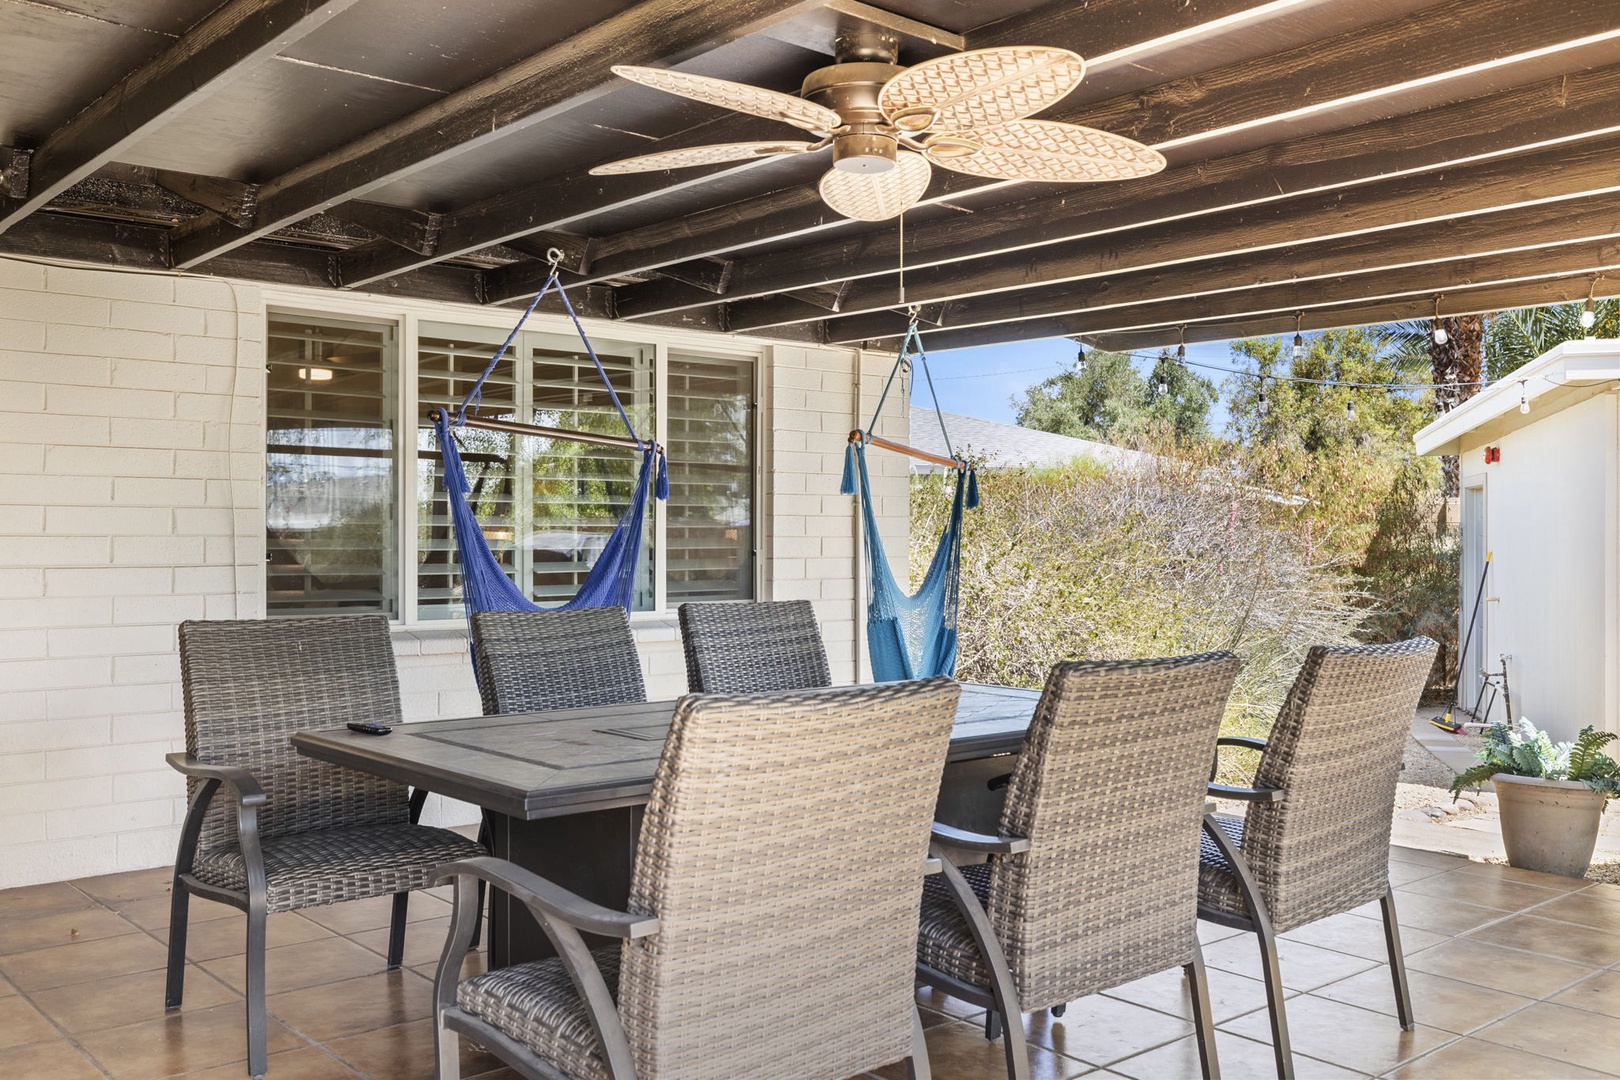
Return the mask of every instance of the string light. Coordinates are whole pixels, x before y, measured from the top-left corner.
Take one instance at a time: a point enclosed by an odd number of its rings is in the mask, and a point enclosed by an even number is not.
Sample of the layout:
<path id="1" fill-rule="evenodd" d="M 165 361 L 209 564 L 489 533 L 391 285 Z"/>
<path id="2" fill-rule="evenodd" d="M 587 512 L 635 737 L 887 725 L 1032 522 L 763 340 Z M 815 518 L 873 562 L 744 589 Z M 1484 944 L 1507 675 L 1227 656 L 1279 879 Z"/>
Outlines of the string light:
<path id="1" fill-rule="evenodd" d="M 1296 361 L 1304 357 L 1304 345 L 1302 335 L 1302 327 L 1303 311 L 1296 312 L 1296 333 L 1293 338 L 1292 349 L 1292 357 Z"/>
<path id="2" fill-rule="evenodd" d="M 1519 412 L 1527 415 L 1530 411 L 1530 405 L 1527 398 L 1526 384 L 1525 380 L 1520 380 L 1521 399 L 1519 405 Z"/>
<path id="3" fill-rule="evenodd" d="M 1584 331 L 1587 338 L 1593 337 L 1591 331 L 1595 325 L 1596 319 L 1594 295 L 1597 282 L 1601 279 L 1601 275 L 1592 278 L 1588 294 L 1579 318 L 1579 324 Z"/>
<path id="4" fill-rule="evenodd" d="M 1347 420 L 1353 422 L 1356 418 L 1356 412 L 1354 400 L 1352 399 L 1346 403 L 1346 414 Z"/>
<path id="5" fill-rule="evenodd" d="M 1077 374 L 1083 375 L 1086 370 L 1087 362 L 1085 347 L 1081 344 L 1077 346 L 1078 351 L 1075 362 L 1075 370 Z"/>
<path id="6" fill-rule="evenodd" d="M 1169 387 L 1167 379 L 1162 373 L 1158 379 L 1157 392 L 1160 397 L 1167 395 L 1169 391 Z"/>
<path id="7" fill-rule="evenodd" d="M 1432 333 L 1434 344 L 1443 345 L 1448 341 L 1448 335 L 1445 329 L 1440 325 L 1440 307 L 1441 295 L 1436 295 L 1434 302 L 1435 308 Z"/>
<path id="8" fill-rule="evenodd" d="M 1269 406 L 1268 399 L 1263 387 L 1262 387 L 1258 394 L 1257 405 L 1258 416 L 1265 417 L 1269 411 Z"/>
<path id="9" fill-rule="evenodd" d="M 1176 361 L 1179 367 L 1184 370 L 1186 368 L 1185 329 L 1185 325 L 1178 327 L 1179 340 L 1176 355 Z"/>

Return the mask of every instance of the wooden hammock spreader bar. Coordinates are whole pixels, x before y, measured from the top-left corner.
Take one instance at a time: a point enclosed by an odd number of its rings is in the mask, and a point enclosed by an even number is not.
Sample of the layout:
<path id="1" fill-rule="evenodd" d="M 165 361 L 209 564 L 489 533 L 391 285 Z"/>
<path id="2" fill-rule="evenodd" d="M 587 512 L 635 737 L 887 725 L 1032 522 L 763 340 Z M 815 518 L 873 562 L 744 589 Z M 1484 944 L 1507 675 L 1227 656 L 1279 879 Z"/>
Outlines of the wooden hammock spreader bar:
<path id="1" fill-rule="evenodd" d="M 524 435 L 546 437 L 632 450 L 644 450 L 644 445 L 631 438 L 570 430 L 497 419 L 487 419 L 474 416 L 464 417 L 457 423 L 455 414 L 446 414 L 456 426 Z M 428 418 L 436 422 L 443 411 L 436 408 L 429 411 Z"/>
<path id="2" fill-rule="evenodd" d="M 876 436 L 868 436 L 858 429 L 850 432 L 849 442 L 873 445 L 947 468 L 962 469 L 966 464 L 959 460 L 934 454 L 900 443 Z"/>

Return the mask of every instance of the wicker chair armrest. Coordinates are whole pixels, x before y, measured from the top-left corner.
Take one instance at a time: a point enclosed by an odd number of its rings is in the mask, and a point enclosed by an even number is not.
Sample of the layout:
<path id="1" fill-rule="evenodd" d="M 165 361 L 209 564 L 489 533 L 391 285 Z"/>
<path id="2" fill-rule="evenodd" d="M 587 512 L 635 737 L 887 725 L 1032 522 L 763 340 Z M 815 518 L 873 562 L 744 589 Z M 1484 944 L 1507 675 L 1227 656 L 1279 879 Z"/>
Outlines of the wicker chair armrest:
<path id="1" fill-rule="evenodd" d="M 938 846 L 961 851 L 996 854 L 1015 854 L 1025 852 L 1030 848 L 1028 838 L 995 836 L 973 832 L 936 822 L 932 826 L 931 841 Z"/>
<path id="2" fill-rule="evenodd" d="M 1260 751 L 1264 751 L 1267 747 L 1267 740 L 1245 736 L 1219 736 L 1217 740 L 1217 747 L 1224 746 L 1234 746 L 1243 747 Z"/>
<path id="3" fill-rule="evenodd" d="M 437 869 L 436 884 L 452 883 L 458 876 L 468 875 L 482 880 L 518 899 L 534 909 L 584 932 L 619 938 L 641 938 L 657 933 L 660 921 L 655 917 L 622 912 L 599 905 L 508 861 L 487 856 L 446 863 Z"/>
<path id="4" fill-rule="evenodd" d="M 1268 786 L 1241 786 L 1216 783 L 1208 783 L 1207 790 L 1209 797 L 1256 803 L 1280 801 L 1286 794 L 1286 789 Z"/>
<path id="5" fill-rule="evenodd" d="M 246 769 L 240 767 L 210 764 L 200 761 L 191 755 L 183 753 L 169 753 L 165 760 L 176 770 L 190 777 L 222 782 L 234 791 L 240 804 L 247 807 L 263 806 L 267 800 L 266 794 L 257 779 Z"/>

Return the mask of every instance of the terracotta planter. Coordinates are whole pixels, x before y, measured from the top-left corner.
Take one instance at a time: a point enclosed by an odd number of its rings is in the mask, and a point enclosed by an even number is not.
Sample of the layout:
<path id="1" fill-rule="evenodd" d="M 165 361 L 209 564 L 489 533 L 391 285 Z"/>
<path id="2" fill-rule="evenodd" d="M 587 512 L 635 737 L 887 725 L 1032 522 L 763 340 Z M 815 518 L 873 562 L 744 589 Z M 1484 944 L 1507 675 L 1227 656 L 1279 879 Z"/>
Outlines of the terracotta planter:
<path id="1" fill-rule="evenodd" d="M 1508 862 L 1514 867 L 1578 878 L 1585 875 L 1591 860 L 1606 799 L 1603 794 L 1579 782 L 1526 777 L 1500 773 L 1492 777 L 1500 808 L 1500 825 Z"/>

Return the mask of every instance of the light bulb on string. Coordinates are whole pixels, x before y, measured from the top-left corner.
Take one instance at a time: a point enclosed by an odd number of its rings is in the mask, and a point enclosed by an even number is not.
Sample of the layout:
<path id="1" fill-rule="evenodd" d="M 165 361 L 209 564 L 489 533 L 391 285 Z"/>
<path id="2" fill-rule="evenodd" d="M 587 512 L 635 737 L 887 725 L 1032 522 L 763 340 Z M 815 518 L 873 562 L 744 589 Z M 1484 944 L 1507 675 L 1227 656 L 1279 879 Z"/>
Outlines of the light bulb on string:
<path id="1" fill-rule="evenodd" d="M 1158 395 L 1162 397 L 1168 394 L 1169 388 L 1167 378 L 1161 374 L 1158 381 L 1157 388 Z"/>
<path id="2" fill-rule="evenodd" d="M 1186 353 L 1184 336 L 1185 330 L 1185 326 L 1178 327 L 1178 346 L 1176 352 L 1176 363 L 1181 369 L 1186 369 Z"/>
<path id="3" fill-rule="evenodd" d="M 1519 412 L 1522 414 L 1529 414 L 1530 410 L 1530 404 L 1527 399 L 1526 384 L 1524 380 L 1520 380 L 1521 399 L 1519 405 Z"/>
<path id="4" fill-rule="evenodd" d="M 1354 399 L 1347 401 L 1346 408 L 1346 416 L 1347 420 L 1353 422 L 1356 418 L 1356 412 Z"/>
<path id="5" fill-rule="evenodd" d="M 1296 317 L 1296 331 L 1292 344 L 1292 358 L 1296 361 L 1304 357 L 1304 345 L 1302 335 L 1302 324 L 1303 312 L 1297 312 Z"/>
<path id="6" fill-rule="evenodd" d="M 1269 405 L 1267 395 L 1262 388 L 1258 394 L 1257 403 L 1257 411 L 1259 416 L 1264 417 L 1269 413 Z"/>
<path id="7" fill-rule="evenodd" d="M 1440 303 L 1441 297 L 1437 295 L 1434 302 L 1435 308 L 1432 331 L 1433 343 L 1440 345 L 1446 344 L 1448 340 L 1448 334 L 1441 324 L 1440 319 Z"/>
<path id="8" fill-rule="evenodd" d="M 1087 360 L 1085 348 L 1083 344 L 1078 346 L 1077 355 L 1075 361 L 1075 370 L 1077 374 L 1084 374 L 1087 364 Z"/>
<path id="9" fill-rule="evenodd" d="M 1586 301 L 1579 318 L 1580 326 L 1586 330 L 1591 330 L 1595 325 L 1596 318 L 1594 301 L 1590 296 Z"/>

